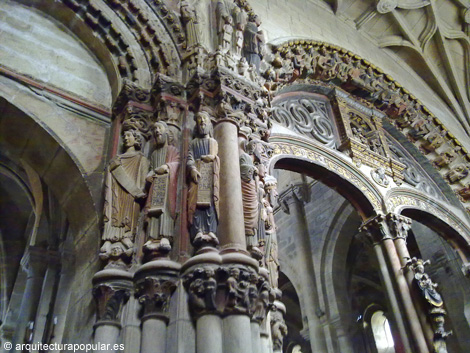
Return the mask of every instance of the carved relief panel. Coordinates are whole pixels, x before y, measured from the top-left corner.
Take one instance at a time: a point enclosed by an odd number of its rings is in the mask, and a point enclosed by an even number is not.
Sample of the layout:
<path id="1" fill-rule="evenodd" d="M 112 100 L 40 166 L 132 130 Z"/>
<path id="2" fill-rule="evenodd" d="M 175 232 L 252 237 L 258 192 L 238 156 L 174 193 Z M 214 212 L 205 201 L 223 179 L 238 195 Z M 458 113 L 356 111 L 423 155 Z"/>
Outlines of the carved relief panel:
<path id="1" fill-rule="evenodd" d="M 349 98 L 341 96 L 337 94 L 335 98 L 334 104 L 336 123 L 339 131 L 340 139 L 339 150 L 347 152 L 357 165 L 365 164 L 373 168 L 383 168 L 386 174 L 392 177 L 397 184 L 401 184 L 404 178 L 403 173 L 406 166 L 394 159 L 382 129 L 381 114 L 358 103 Z"/>

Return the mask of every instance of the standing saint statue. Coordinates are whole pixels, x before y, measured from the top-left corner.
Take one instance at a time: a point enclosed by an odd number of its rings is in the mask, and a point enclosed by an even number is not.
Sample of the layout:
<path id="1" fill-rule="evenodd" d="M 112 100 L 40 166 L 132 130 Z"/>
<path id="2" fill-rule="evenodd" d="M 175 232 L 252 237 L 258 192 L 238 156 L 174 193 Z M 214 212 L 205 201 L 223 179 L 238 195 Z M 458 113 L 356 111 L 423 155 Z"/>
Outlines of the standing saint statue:
<path id="1" fill-rule="evenodd" d="M 144 245 L 144 251 L 154 253 L 166 254 L 170 251 L 173 240 L 174 222 L 176 211 L 177 180 L 180 161 L 180 156 L 177 148 L 169 144 L 168 125 L 164 122 L 156 122 L 152 127 L 152 131 L 156 144 L 156 148 L 152 153 L 150 159 L 150 171 L 147 176 L 147 181 L 151 183 L 149 194 L 146 205 L 147 221 L 147 230 L 148 240 Z"/>
<path id="2" fill-rule="evenodd" d="M 187 167 L 190 179 L 190 184 L 188 192 L 188 219 L 190 226 L 190 234 L 193 245 L 199 247 L 202 245 L 218 245 L 218 240 L 216 234 L 218 219 L 219 187 L 219 177 L 220 161 L 218 155 L 218 144 L 216 140 L 211 137 L 212 131 L 212 125 L 210 120 L 210 116 L 205 110 L 197 113 L 195 117 L 196 125 L 194 133 L 195 137 L 190 143 L 187 163 Z"/>
<path id="3" fill-rule="evenodd" d="M 254 152 L 256 148 L 256 142 L 252 140 L 246 144 L 245 148 L 246 152 L 241 152 L 240 158 L 241 185 L 243 206 L 245 233 L 248 249 L 255 258 L 261 258 L 262 254 L 258 247 L 259 206 L 258 171 L 254 164 Z"/>
<path id="4" fill-rule="evenodd" d="M 259 73 L 260 65 L 262 59 L 264 54 L 264 48 L 265 40 L 263 32 L 259 30 L 261 22 L 257 15 L 253 15 L 249 17 L 249 21 L 246 25 L 244 35 L 243 54 L 247 61 L 249 65 L 253 65 L 256 69 L 256 72 Z"/>
<path id="5" fill-rule="evenodd" d="M 104 243 L 100 250 L 100 258 L 104 260 L 111 260 L 108 264 L 120 265 L 124 265 L 124 261 L 131 257 L 140 209 L 139 199 L 143 199 L 146 195 L 144 192 L 145 178 L 148 172 L 149 162 L 140 151 L 143 140 L 141 133 L 136 129 L 131 128 L 124 131 L 123 136 L 124 153 L 117 156 L 110 161 L 106 175 L 105 186 L 104 225 L 103 239 Z"/>
<path id="6" fill-rule="evenodd" d="M 186 36 L 186 49 L 188 50 L 198 45 L 200 41 L 200 35 L 197 28 L 198 20 L 196 10 L 191 6 L 187 0 L 182 0 L 180 6 L 181 20 L 185 28 Z"/>

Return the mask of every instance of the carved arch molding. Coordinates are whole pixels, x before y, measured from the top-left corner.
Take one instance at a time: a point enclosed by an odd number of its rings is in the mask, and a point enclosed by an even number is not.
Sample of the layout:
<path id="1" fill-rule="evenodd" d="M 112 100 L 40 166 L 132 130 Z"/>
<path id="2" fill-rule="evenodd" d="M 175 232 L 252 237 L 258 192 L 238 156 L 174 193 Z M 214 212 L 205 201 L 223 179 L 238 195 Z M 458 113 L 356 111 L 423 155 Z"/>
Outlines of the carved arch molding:
<path id="1" fill-rule="evenodd" d="M 401 214 L 404 210 L 412 209 L 424 212 L 430 214 L 443 222 L 458 233 L 463 241 L 470 246 L 470 227 L 444 205 L 434 200 L 430 200 L 427 196 L 418 191 L 406 188 L 396 188 L 389 191 L 386 195 L 382 195 L 379 191 L 369 180 L 366 176 L 351 163 L 342 158 L 340 158 L 332 151 L 324 147 L 313 144 L 301 138 L 275 136 L 272 142 L 273 153 L 269 162 L 269 170 L 274 169 L 276 164 L 283 159 L 292 159 L 302 160 L 323 168 L 341 178 L 361 192 L 372 208 L 374 213 L 379 214 L 386 214 L 390 213 Z"/>
<path id="2" fill-rule="evenodd" d="M 343 91 L 345 95 L 352 95 L 364 106 L 373 111 L 377 121 L 385 118 L 394 126 L 428 159 L 466 208 L 470 212 L 470 155 L 466 149 L 443 124 L 440 119 L 431 113 L 416 97 L 383 71 L 366 60 L 347 50 L 327 43 L 310 40 L 294 40 L 271 48 L 272 52 L 268 61 L 270 65 L 265 74 L 267 85 L 274 96 L 289 90 L 292 85 L 306 84 Z M 322 126 L 313 126 L 311 133 L 321 138 L 327 135 L 328 131 L 324 130 Z M 283 115 L 274 111 L 274 118 L 279 122 L 283 120 Z M 356 128 L 365 128 L 365 125 L 359 122 Z M 352 144 L 357 145 L 352 138 Z"/>

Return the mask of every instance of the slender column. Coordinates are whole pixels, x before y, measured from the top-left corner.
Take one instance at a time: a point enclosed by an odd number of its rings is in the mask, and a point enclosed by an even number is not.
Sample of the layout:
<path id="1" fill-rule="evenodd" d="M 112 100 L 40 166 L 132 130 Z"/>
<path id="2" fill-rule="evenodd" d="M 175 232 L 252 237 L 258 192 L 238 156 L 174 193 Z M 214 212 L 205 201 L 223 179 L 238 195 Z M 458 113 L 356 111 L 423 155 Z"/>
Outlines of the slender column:
<path id="1" fill-rule="evenodd" d="M 285 211 L 289 216 L 293 218 L 294 222 L 290 223 L 290 227 L 288 231 L 297 235 L 300 242 L 296 243 L 300 261 L 297 265 L 302 266 L 308 265 L 309 269 L 305 271 L 301 271 L 300 275 L 304 284 L 301 299 L 304 303 L 307 314 L 311 348 L 313 352 L 327 352 L 328 350 L 326 346 L 325 337 L 322 324 L 319 317 L 314 314 L 319 308 L 319 301 L 314 276 L 314 269 L 311 257 L 310 245 L 308 238 L 308 227 L 306 222 L 302 194 L 295 192 L 294 188 L 290 188 L 288 192 L 280 195 L 280 203 L 285 206 Z"/>
<path id="2" fill-rule="evenodd" d="M 19 318 L 16 333 L 15 331 L 13 346 L 14 348 L 18 344 L 24 343 L 26 328 L 28 322 L 34 322 L 38 306 L 41 296 L 42 287 L 44 279 L 45 272 L 47 268 L 47 250 L 36 246 L 30 246 L 27 250 L 22 259 L 21 263 L 23 270 L 27 273 L 27 277 L 25 287 L 18 317 Z"/>
<path id="3" fill-rule="evenodd" d="M 425 335 L 428 347 L 432 351 L 434 334 L 433 330 L 427 319 L 426 313 L 420 305 L 421 299 L 419 293 L 413 289 L 413 282 L 414 278 L 412 273 L 406 268 L 407 260 L 411 258 L 410 254 L 408 250 L 406 240 L 408 235 L 408 231 L 411 227 L 411 219 L 400 215 L 392 214 L 388 214 L 387 218 L 390 230 L 394 237 L 394 243 L 400 260 L 401 268 L 406 272 L 405 277 L 410 288 L 410 292 L 414 302 L 417 303 L 417 311 L 420 322 Z"/>
<path id="4" fill-rule="evenodd" d="M 242 200 L 239 156 L 238 137 L 237 125 L 230 121 L 220 121 L 215 128 L 215 138 L 218 143 L 220 162 L 220 187 L 219 218 L 218 235 L 221 248 L 232 248 L 240 250 L 246 250 L 246 242 L 244 228 L 243 205 Z"/>
<path id="5" fill-rule="evenodd" d="M 94 339 L 94 343 L 98 345 L 98 349 L 94 352 L 105 353 L 113 353 L 117 351 L 113 348 L 117 344 L 121 328 L 121 314 L 122 308 L 129 298 L 132 287 L 132 276 L 127 272 L 120 270 L 104 270 L 95 274 L 93 281 L 94 286 L 93 290 L 93 294 L 97 303 L 97 321 L 95 325 Z"/>
<path id="6" fill-rule="evenodd" d="M 141 353 L 166 353 L 166 342 L 169 302 L 171 297 L 176 287 L 177 276 L 181 267 L 181 265 L 172 261 L 161 259 L 149 262 L 139 268 L 135 275 L 134 279 L 136 288 L 136 294 L 142 306 L 143 311 L 142 320 L 141 347 Z"/>
<path id="7" fill-rule="evenodd" d="M 416 309 L 413 303 L 411 296 L 410 289 L 404 276 L 400 260 L 398 255 L 387 224 L 383 215 L 379 215 L 364 224 L 362 229 L 372 231 L 373 236 L 380 241 L 381 241 L 385 256 L 388 263 L 395 282 L 398 297 L 399 297 L 406 315 L 406 319 L 413 339 L 414 351 L 424 353 L 429 351 Z"/>

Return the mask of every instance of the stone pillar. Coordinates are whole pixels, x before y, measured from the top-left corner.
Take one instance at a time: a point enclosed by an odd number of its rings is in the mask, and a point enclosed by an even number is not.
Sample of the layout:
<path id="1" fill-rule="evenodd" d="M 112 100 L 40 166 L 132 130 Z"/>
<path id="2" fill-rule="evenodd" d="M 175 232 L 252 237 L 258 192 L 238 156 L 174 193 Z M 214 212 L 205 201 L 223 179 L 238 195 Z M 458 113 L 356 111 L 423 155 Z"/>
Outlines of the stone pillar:
<path id="1" fill-rule="evenodd" d="M 279 301 L 275 301 L 274 304 L 273 309 L 271 312 L 271 335 L 272 341 L 273 353 L 283 353 L 283 340 L 287 333 L 287 327 L 284 320 L 284 316 L 286 312 L 286 308 L 285 308 L 284 304 Z"/>
<path id="2" fill-rule="evenodd" d="M 408 232 L 411 228 L 412 219 L 396 214 L 390 213 L 387 217 L 389 228 L 393 236 L 396 249 L 400 260 L 400 264 L 404 272 L 409 287 L 411 295 L 416 306 L 420 322 L 424 332 L 429 349 L 432 350 L 433 340 L 434 334 L 432 328 L 427 319 L 426 312 L 419 304 L 421 300 L 419 293 L 413 289 L 413 273 L 408 270 L 407 262 L 411 257 L 407 247 L 406 241 L 408 234 Z"/>
<path id="3" fill-rule="evenodd" d="M 311 347 L 313 352 L 327 352 L 325 339 L 324 326 L 317 315 L 313 315 L 319 308 L 319 301 L 314 276 L 314 269 L 311 257 L 310 245 L 308 237 L 309 230 L 306 222 L 304 206 L 307 195 L 303 192 L 301 187 L 296 186 L 291 188 L 286 192 L 280 195 L 280 201 L 281 207 L 294 220 L 291 225 L 288 231 L 294 234 L 298 234 L 300 239 L 296 246 L 300 259 L 299 263 L 309 267 L 310 271 L 301 271 L 300 275 L 304 284 L 303 291 L 301 294 L 301 300 L 303 299 L 306 313 L 311 313 L 307 315 Z M 308 236 L 299 236 L 306 234 Z"/>
<path id="4" fill-rule="evenodd" d="M 226 249 L 246 250 L 246 242 L 244 228 L 243 206 L 241 188 L 240 165 L 239 161 L 238 130 L 237 125 L 231 121 L 223 120 L 218 122 L 215 128 L 215 138 L 218 143 L 220 163 L 220 189 L 219 218 L 218 235 L 221 248 Z"/>
<path id="5" fill-rule="evenodd" d="M 43 282 L 48 263 L 47 249 L 35 246 L 30 246 L 26 251 L 21 261 L 22 268 L 27 274 L 24 292 L 18 316 L 18 322 L 14 337 L 13 345 L 25 343 L 25 335 L 27 326 L 29 322 L 33 322 L 34 325 L 36 314 L 40 300 Z"/>
<path id="6" fill-rule="evenodd" d="M 149 262 L 139 268 L 134 277 L 136 289 L 136 294 L 142 306 L 143 312 L 142 319 L 141 346 L 140 353 L 166 353 L 166 342 L 169 304 L 170 299 L 175 289 L 178 276 L 181 265 L 172 261 L 162 259 Z"/>
<path id="7" fill-rule="evenodd" d="M 420 323 L 419 317 L 411 297 L 410 289 L 404 275 L 398 254 L 384 215 L 379 215 L 374 218 L 364 223 L 362 229 L 367 231 L 374 238 L 375 242 L 380 242 L 382 247 L 389 270 L 392 274 L 394 282 L 395 293 L 390 293 L 389 296 L 395 295 L 399 298 L 399 302 L 405 314 L 405 324 L 411 333 L 413 352 L 429 352 L 424 333 Z M 402 335 L 402 341 L 408 335 Z"/>
<path id="8" fill-rule="evenodd" d="M 94 339 L 94 343 L 99 345 L 98 349 L 95 353 L 113 353 L 117 351 L 113 348 L 117 344 L 121 328 L 121 311 L 123 306 L 129 298 L 132 288 L 132 275 L 125 271 L 116 269 L 108 269 L 96 273 L 93 279 L 93 292 L 97 305 L 97 321 L 95 325 Z M 103 349 L 107 347 L 110 349 Z"/>
<path id="9" fill-rule="evenodd" d="M 196 318 L 196 353 L 223 353 L 223 324 L 220 315 L 220 311 L 217 306 L 216 299 L 218 284 L 218 278 L 217 273 L 219 266 L 222 262 L 221 257 L 215 250 L 197 255 L 190 259 L 183 265 L 184 281 L 189 297 L 189 303 L 192 316 Z"/>

